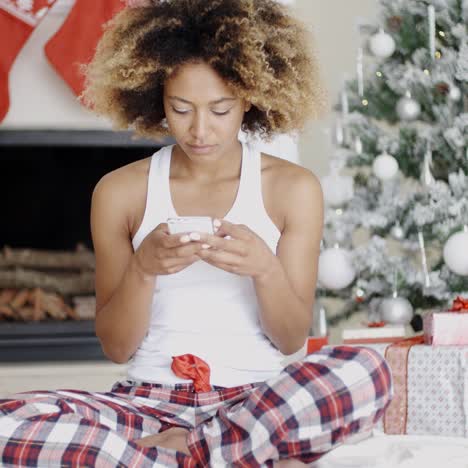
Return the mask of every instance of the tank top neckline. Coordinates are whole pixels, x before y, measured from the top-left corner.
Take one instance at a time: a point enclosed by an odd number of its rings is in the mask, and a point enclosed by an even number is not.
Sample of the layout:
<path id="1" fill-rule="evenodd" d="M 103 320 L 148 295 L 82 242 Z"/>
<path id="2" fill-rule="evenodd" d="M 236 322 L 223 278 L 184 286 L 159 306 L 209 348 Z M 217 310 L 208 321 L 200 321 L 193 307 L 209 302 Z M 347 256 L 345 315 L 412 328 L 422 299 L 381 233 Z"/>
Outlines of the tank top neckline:
<path id="1" fill-rule="evenodd" d="M 240 142 L 242 147 L 241 154 L 241 169 L 240 178 L 236 194 L 233 203 L 226 213 L 219 219 L 228 219 L 236 211 L 241 199 L 244 190 L 243 188 L 246 182 L 247 177 L 246 173 L 247 173 L 248 158 L 246 154 L 247 150 L 247 144 L 241 141 Z M 178 214 L 173 201 L 170 184 L 170 172 L 173 149 L 176 145 L 174 144 L 167 147 L 167 151 L 165 173 L 165 189 L 167 194 L 170 216 L 173 217 L 177 217 L 182 216 Z"/>

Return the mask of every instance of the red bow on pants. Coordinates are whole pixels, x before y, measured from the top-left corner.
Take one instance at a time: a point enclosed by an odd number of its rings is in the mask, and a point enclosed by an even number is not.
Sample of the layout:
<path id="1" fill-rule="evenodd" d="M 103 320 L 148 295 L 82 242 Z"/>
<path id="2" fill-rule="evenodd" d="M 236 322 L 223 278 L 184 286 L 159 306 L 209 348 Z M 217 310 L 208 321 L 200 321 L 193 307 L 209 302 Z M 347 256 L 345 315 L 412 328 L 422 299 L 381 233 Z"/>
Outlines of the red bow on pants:
<path id="1" fill-rule="evenodd" d="M 171 358 L 173 359 L 171 366 L 171 369 L 177 377 L 186 379 L 190 379 L 193 381 L 195 392 L 206 392 L 211 391 L 210 378 L 210 368 L 208 364 L 200 358 L 191 354 L 185 354 L 177 356 Z"/>

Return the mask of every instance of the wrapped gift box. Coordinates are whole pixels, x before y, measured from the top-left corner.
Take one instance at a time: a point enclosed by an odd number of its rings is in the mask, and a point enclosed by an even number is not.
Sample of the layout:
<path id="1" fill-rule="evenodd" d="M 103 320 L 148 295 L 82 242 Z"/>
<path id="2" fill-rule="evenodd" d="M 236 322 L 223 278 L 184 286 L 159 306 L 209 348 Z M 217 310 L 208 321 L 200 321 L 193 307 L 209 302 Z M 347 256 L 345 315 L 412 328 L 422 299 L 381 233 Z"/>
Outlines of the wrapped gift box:
<path id="1" fill-rule="evenodd" d="M 442 345 L 468 345 L 468 301 L 458 296 L 453 303 L 452 307 L 449 311 L 428 313 L 423 320 L 423 325 L 425 344 L 431 344 L 435 346 Z"/>
<path id="2" fill-rule="evenodd" d="M 405 327 L 402 325 L 383 325 L 385 326 L 371 327 L 367 326 L 342 329 L 342 340 L 343 344 L 354 344 L 377 343 L 389 343 L 399 341 L 405 338 Z"/>
<path id="3" fill-rule="evenodd" d="M 379 422 L 377 428 L 389 434 L 430 435 L 463 437 L 468 438 L 468 346 L 447 346 L 435 347 L 423 344 L 413 344 L 411 346 L 398 348 L 399 343 L 390 345 L 382 344 L 365 344 L 381 353 L 387 360 L 392 370 L 394 389 L 394 398 L 387 410 L 383 420 Z M 413 339 L 415 343 L 423 341 L 423 336 Z"/>
<path id="4" fill-rule="evenodd" d="M 465 313 L 461 314 L 450 312 L 435 312 L 426 315 L 423 320 L 425 343 L 436 346 L 443 345 L 468 345 L 468 314 Z"/>

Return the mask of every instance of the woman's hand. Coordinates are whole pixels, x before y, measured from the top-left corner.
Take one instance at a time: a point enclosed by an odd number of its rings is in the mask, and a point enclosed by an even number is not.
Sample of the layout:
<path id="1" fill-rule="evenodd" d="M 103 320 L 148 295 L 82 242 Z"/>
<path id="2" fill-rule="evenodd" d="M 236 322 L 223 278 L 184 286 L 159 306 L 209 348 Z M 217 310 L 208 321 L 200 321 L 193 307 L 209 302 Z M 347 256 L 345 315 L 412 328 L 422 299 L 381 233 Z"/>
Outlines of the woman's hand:
<path id="1" fill-rule="evenodd" d="M 149 233 L 135 253 L 134 257 L 138 268 L 147 276 L 167 275 L 179 272 L 200 259 L 199 253 L 202 249 L 200 242 L 191 242 L 201 239 L 197 233 L 187 234 L 170 234 L 167 223 L 160 223 L 154 230 Z"/>
<path id="2" fill-rule="evenodd" d="M 202 249 L 197 253 L 203 260 L 212 265 L 232 273 L 245 276 L 250 276 L 255 279 L 259 279 L 271 272 L 278 265 L 278 259 L 264 241 L 259 236 L 246 226 L 234 224 L 223 220 L 215 235 L 201 234 L 201 238 L 200 242 Z"/>

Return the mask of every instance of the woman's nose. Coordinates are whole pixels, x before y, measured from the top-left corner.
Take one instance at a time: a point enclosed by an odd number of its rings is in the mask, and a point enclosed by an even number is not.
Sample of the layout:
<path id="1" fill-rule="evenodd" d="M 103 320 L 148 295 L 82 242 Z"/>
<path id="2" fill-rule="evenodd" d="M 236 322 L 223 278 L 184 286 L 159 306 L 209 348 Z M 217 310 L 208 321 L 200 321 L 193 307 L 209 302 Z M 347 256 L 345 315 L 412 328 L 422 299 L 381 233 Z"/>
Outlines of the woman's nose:
<path id="1" fill-rule="evenodd" d="M 200 113 L 194 115 L 191 127 L 191 132 L 194 137 L 198 140 L 203 142 L 207 134 L 208 126 L 208 121 L 207 117 Z"/>

